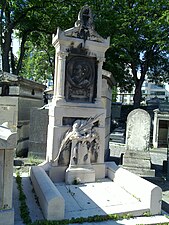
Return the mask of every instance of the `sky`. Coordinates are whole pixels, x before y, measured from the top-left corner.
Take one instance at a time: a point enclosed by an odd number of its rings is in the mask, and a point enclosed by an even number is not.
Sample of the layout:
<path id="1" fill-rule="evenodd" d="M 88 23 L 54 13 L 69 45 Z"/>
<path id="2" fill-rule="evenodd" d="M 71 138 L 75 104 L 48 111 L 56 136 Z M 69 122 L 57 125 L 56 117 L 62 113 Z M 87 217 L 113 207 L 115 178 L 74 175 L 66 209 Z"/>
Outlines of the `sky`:
<path id="1" fill-rule="evenodd" d="M 19 43 L 18 39 L 15 39 L 14 37 L 13 42 L 13 52 L 16 57 L 17 55 L 17 53 L 19 49 Z"/>

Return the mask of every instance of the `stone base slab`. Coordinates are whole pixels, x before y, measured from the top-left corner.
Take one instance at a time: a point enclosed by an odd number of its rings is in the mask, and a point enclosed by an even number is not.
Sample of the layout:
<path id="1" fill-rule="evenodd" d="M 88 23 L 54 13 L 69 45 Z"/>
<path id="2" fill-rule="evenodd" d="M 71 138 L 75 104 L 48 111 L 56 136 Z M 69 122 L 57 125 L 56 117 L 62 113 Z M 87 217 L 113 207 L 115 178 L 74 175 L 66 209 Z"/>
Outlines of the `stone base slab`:
<path id="1" fill-rule="evenodd" d="M 150 214 L 153 215 L 161 214 L 162 191 L 161 188 L 148 181 L 125 169 L 119 166 L 112 162 L 108 162 L 106 163 L 107 169 L 107 176 L 117 184 L 129 193 L 136 197 L 136 199 L 138 199 L 140 203 L 144 204 L 150 210 Z"/>
<path id="2" fill-rule="evenodd" d="M 147 151 L 148 152 L 131 151 L 126 151 L 123 158 L 123 167 L 131 172 L 136 174 L 140 176 L 147 177 L 154 177 L 155 175 L 155 170 L 151 170 L 151 166 L 150 153 Z"/>
<path id="3" fill-rule="evenodd" d="M 52 181 L 56 183 L 57 182 L 64 182 L 65 180 L 65 174 L 67 167 L 68 166 L 51 166 L 51 167 L 48 172 L 49 176 Z"/>
<path id="4" fill-rule="evenodd" d="M 13 209 L 0 210 L 0 225 L 14 225 L 14 209 L 12 208 Z"/>
<path id="5" fill-rule="evenodd" d="M 144 177 L 155 177 L 155 170 L 151 169 L 141 168 L 135 167 L 131 167 L 123 166 L 123 168 L 139 176 Z"/>
<path id="6" fill-rule="evenodd" d="M 92 166 L 95 171 L 95 179 L 101 179 L 105 178 L 106 171 L 106 167 L 105 163 L 99 163 L 95 164 L 92 164 Z"/>
<path id="7" fill-rule="evenodd" d="M 78 183 L 82 183 L 95 182 L 95 170 L 92 168 L 74 167 L 76 168 L 69 168 L 66 170 L 65 177 L 65 182 L 68 184 Z"/>

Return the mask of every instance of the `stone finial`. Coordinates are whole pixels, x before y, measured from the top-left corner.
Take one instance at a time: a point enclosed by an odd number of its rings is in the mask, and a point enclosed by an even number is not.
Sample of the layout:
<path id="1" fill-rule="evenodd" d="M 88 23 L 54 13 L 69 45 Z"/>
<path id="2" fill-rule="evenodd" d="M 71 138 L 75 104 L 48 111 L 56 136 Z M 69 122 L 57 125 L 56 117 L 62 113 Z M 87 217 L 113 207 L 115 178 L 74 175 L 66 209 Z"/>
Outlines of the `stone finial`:
<path id="1" fill-rule="evenodd" d="M 93 17 L 91 9 L 89 6 L 83 6 L 78 15 L 78 19 L 75 23 L 75 27 L 79 27 L 80 26 L 85 29 L 94 29 L 93 24 Z"/>
<path id="2" fill-rule="evenodd" d="M 84 43 L 87 39 L 88 40 L 99 42 L 104 42 L 104 40 L 94 29 L 93 17 L 91 9 L 89 6 L 83 6 L 78 15 L 78 20 L 75 22 L 75 26 L 72 28 L 65 31 L 65 35 L 71 37 L 79 38 L 84 40 Z"/>

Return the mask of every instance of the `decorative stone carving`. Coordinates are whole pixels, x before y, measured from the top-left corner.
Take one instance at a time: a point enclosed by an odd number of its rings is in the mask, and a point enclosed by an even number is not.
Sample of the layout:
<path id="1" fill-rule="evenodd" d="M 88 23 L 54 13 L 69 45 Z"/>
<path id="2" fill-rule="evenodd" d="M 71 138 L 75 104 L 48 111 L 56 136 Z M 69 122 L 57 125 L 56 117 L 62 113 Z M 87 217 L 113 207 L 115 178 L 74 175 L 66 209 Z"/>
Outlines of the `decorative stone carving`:
<path id="1" fill-rule="evenodd" d="M 7 73 L 8 72 L 0 72 L 0 81 L 3 82 L 1 81 L 6 82 L 10 82 L 14 81 L 14 82 L 18 81 L 19 77 L 15 75 Z"/>
<path id="2" fill-rule="evenodd" d="M 94 102 L 94 98 L 96 97 L 95 85 L 96 77 L 96 60 L 93 58 L 76 56 L 72 57 L 71 53 L 67 61 L 66 70 L 66 90 L 65 88 L 66 101 L 85 102 Z"/>
<path id="3" fill-rule="evenodd" d="M 99 42 L 103 42 L 105 40 L 94 30 L 93 19 L 92 12 L 89 6 L 84 6 L 80 11 L 78 16 L 78 20 L 75 23 L 75 27 L 72 29 L 67 30 L 65 31 L 65 35 L 71 37 L 80 38 L 84 40 L 84 42 L 87 40 L 95 41 Z"/>
<path id="4" fill-rule="evenodd" d="M 69 151 L 69 157 L 70 159 L 68 163 L 69 167 L 73 165 L 90 165 L 92 161 L 93 162 L 97 162 L 99 147 L 99 136 L 95 128 L 97 126 L 96 123 L 98 120 L 99 115 L 94 118 L 91 118 L 87 120 L 82 120 L 78 119 L 73 123 L 72 128 L 67 131 L 61 143 L 59 153 L 54 162 L 58 161 L 58 164 L 61 165 L 65 163 L 64 159 L 65 158 L 61 155 L 64 154 L 64 151 Z"/>

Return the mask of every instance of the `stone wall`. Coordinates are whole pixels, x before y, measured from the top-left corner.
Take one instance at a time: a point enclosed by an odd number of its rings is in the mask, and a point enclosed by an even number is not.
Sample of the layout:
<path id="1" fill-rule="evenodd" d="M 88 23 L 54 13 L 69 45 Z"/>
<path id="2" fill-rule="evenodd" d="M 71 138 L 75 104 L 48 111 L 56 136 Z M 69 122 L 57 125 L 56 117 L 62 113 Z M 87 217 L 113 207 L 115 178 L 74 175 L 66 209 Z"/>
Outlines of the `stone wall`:
<path id="1" fill-rule="evenodd" d="M 48 117 L 48 109 L 32 108 L 30 114 L 30 126 L 29 145 L 29 156 L 38 156 L 38 158 L 40 158 L 45 159 L 46 155 L 47 134 L 47 128 L 49 120 Z"/>

